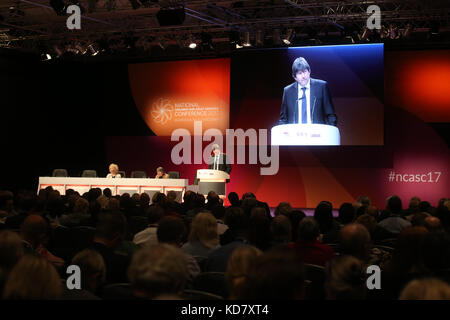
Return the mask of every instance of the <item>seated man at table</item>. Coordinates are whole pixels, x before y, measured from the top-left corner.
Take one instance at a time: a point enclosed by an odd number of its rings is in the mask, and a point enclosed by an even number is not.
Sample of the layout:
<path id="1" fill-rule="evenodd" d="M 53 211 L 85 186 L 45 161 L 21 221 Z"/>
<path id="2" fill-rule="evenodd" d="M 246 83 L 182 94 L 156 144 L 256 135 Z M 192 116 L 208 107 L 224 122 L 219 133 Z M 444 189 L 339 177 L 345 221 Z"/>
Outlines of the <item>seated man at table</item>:
<path id="1" fill-rule="evenodd" d="M 113 163 L 109 165 L 109 171 L 110 173 L 105 177 L 108 178 L 121 178 L 121 175 L 118 173 L 119 169 L 118 165 Z"/>
<path id="2" fill-rule="evenodd" d="M 163 167 L 158 167 L 156 170 L 157 175 L 156 173 L 155 179 L 168 179 L 169 177 L 169 176 L 165 171 Z"/>

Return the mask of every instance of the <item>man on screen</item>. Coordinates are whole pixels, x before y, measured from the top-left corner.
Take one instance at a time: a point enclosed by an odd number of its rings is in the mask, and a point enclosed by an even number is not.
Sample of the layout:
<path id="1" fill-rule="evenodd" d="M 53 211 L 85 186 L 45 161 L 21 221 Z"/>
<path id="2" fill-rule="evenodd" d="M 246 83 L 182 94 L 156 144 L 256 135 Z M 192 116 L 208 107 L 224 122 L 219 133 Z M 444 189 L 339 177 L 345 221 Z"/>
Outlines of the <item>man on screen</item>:
<path id="1" fill-rule="evenodd" d="M 223 153 L 221 153 L 220 148 L 218 144 L 214 144 L 212 147 L 212 151 L 214 155 L 211 156 L 209 160 L 209 169 L 225 171 L 226 173 L 230 174 L 232 167 L 231 169 L 231 164 L 229 163 L 227 155 Z"/>
<path id="2" fill-rule="evenodd" d="M 282 100 L 279 124 L 291 124 L 295 123 L 304 124 L 309 124 L 313 123 L 320 124 L 325 124 L 337 126 L 337 117 L 335 113 L 330 93 L 326 81 L 310 78 L 311 69 L 308 63 L 303 57 L 299 57 L 293 62 L 292 69 L 292 75 L 295 80 L 295 82 L 285 87 Z"/>

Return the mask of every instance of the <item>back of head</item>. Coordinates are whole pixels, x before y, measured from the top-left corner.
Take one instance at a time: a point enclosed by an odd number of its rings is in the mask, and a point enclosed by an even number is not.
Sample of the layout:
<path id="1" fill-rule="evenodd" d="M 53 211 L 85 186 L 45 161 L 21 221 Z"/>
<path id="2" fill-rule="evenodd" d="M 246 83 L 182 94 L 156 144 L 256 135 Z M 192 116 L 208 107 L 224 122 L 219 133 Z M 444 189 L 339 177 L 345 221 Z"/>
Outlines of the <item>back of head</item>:
<path id="1" fill-rule="evenodd" d="M 420 212 L 428 212 L 428 214 L 431 208 L 431 204 L 427 201 L 421 201 L 419 204 L 419 208 Z"/>
<path id="2" fill-rule="evenodd" d="M 285 243 L 287 243 L 291 241 L 292 237 L 292 227 L 290 219 L 283 215 L 279 215 L 274 218 L 271 223 L 270 227 L 272 239 L 274 241 Z"/>
<path id="3" fill-rule="evenodd" d="M 192 242 L 198 241 L 208 248 L 213 248 L 219 244 L 219 238 L 217 230 L 217 221 L 215 217 L 210 213 L 204 212 L 199 212 L 194 218 L 192 222 L 188 240 Z"/>
<path id="4" fill-rule="evenodd" d="M 242 286 L 243 286 L 249 275 L 249 274 L 257 260 L 257 258 L 263 254 L 260 250 L 253 246 L 240 246 L 234 250 L 227 262 L 226 275 L 225 275 L 228 285 L 230 289 L 230 294 L 231 298 L 237 297 L 241 295 Z"/>
<path id="5" fill-rule="evenodd" d="M 429 232 L 425 227 L 415 226 L 417 227 L 410 226 L 412 227 L 407 227 L 402 230 L 397 239 L 395 248 L 390 262 L 388 268 L 395 273 L 402 273 L 402 274 L 411 272 L 411 268 L 421 268 L 423 265 L 423 247 L 425 238 Z"/>
<path id="6" fill-rule="evenodd" d="M 179 244 L 182 239 L 186 229 L 183 221 L 179 218 L 172 216 L 164 216 L 159 222 L 157 232 L 157 237 L 159 242 L 162 243 Z"/>
<path id="7" fill-rule="evenodd" d="M 427 216 L 424 221 L 425 223 L 425 227 L 431 232 L 435 232 L 442 231 L 443 229 L 439 218 L 432 216 Z"/>
<path id="8" fill-rule="evenodd" d="M 369 232 L 364 226 L 358 223 L 355 223 L 344 226 L 340 231 L 339 236 L 339 244 L 342 254 L 346 254 L 351 255 L 365 261 L 368 257 L 370 246 L 371 240 Z"/>
<path id="9" fill-rule="evenodd" d="M 398 196 L 394 195 L 390 197 L 389 197 L 386 202 L 386 209 L 393 214 L 400 214 L 402 210 L 402 202 L 400 198 Z"/>
<path id="10" fill-rule="evenodd" d="M 228 195 L 228 199 L 231 205 L 234 206 L 238 206 L 239 204 L 239 197 L 237 193 L 235 192 L 230 192 Z"/>
<path id="11" fill-rule="evenodd" d="M 426 278 L 424 279 L 417 279 L 409 282 L 403 290 L 400 295 L 399 300 L 450 300 L 450 288 L 449 284 L 439 279 L 435 278 Z"/>
<path id="12" fill-rule="evenodd" d="M 366 213 L 372 216 L 376 219 L 378 219 L 379 215 L 379 211 L 377 207 L 372 205 L 372 206 L 367 207 Z"/>
<path id="13" fill-rule="evenodd" d="M 339 221 L 343 224 L 347 224 L 353 222 L 355 219 L 356 213 L 355 215 L 355 210 L 352 204 L 350 203 L 344 203 L 340 206 L 339 211 Z"/>
<path id="14" fill-rule="evenodd" d="M 360 196 L 357 200 L 358 203 L 359 201 L 362 205 L 367 207 L 371 205 L 371 201 L 369 197 L 367 196 Z"/>
<path id="15" fill-rule="evenodd" d="M 97 251 L 89 249 L 84 249 L 75 255 L 72 260 L 72 265 L 76 265 L 80 268 L 81 274 L 81 280 L 82 288 L 85 289 L 95 290 L 95 288 L 90 288 L 92 279 L 95 278 L 98 280 L 99 284 L 103 283 L 105 281 L 106 273 L 106 269 L 105 264 L 103 258 Z"/>
<path id="16" fill-rule="evenodd" d="M 189 190 L 184 193 L 183 200 L 185 204 L 192 205 L 193 202 L 195 202 L 195 197 L 196 195 L 194 191 Z"/>
<path id="17" fill-rule="evenodd" d="M 293 210 L 291 204 L 288 202 L 280 202 L 276 209 L 275 208 L 274 216 L 283 215 L 289 217 L 291 213 Z"/>
<path id="18" fill-rule="evenodd" d="M 253 208 L 257 206 L 257 202 L 256 198 L 250 197 L 249 197 L 242 200 L 241 207 L 244 211 L 245 214 L 249 217 L 250 217 L 251 211 Z"/>
<path id="19" fill-rule="evenodd" d="M 409 203 L 409 209 L 410 213 L 415 213 L 420 212 L 419 203 L 420 205 L 420 199 L 416 197 L 412 197 Z"/>
<path id="20" fill-rule="evenodd" d="M 46 235 L 48 230 L 48 225 L 46 221 L 40 215 L 32 214 L 26 218 L 21 226 L 21 233 L 24 239 L 30 243 L 34 247 L 38 246 L 42 242 Z"/>
<path id="21" fill-rule="evenodd" d="M 225 222 L 228 227 L 233 230 L 241 230 L 247 228 L 248 220 L 244 213 L 243 209 L 239 207 L 230 207 L 226 209 L 225 216 Z"/>
<path id="22" fill-rule="evenodd" d="M 419 213 L 416 213 L 412 216 L 411 223 L 414 226 L 426 226 L 426 224 L 425 219 L 430 216 L 429 215 L 428 213 L 421 212 L 417 212 Z"/>
<path id="23" fill-rule="evenodd" d="M 171 190 L 167 192 L 167 200 L 171 202 L 175 202 L 175 201 L 177 197 L 177 193 L 175 191 Z"/>
<path id="24" fill-rule="evenodd" d="M 326 201 L 321 201 L 315 209 L 314 215 L 314 219 L 318 222 L 321 232 L 324 233 L 328 231 L 331 228 L 333 220 L 332 209 L 332 204 Z"/>
<path id="25" fill-rule="evenodd" d="M 54 266 L 46 259 L 42 257 L 34 255 L 24 255 L 14 267 L 10 273 L 4 289 L 3 296 L 4 299 L 20 300 L 39 300 L 56 299 L 60 298 L 63 290 L 60 278 Z"/>
<path id="26" fill-rule="evenodd" d="M 134 202 L 135 205 L 138 205 L 140 202 L 140 194 L 136 193 L 134 193 L 131 197 L 131 198 Z"/>
<path id="27" fill-rule="evenodd" d="M 339 256 L 332 260 L 328 263 L 325 270 L 326 278 L 326 288 L 328 299 L 337 300 L 363 300 L 366 296 L 366 275 L 363 262 L 355 257 L 347 255 Z"/>
<path id="28" fill-rule="evenodd" d="M 298 232 L 299 238 L 305 241 L 311 241 L 315 240 L 319 237 L 320 233 L 319 225 L 317 221 L 314 218 L 310 217 L 306 217 L 300 222 L 298 228 Z"/>
<path id="29" fill-rule="evenodd" d="M 434 272 L 437 272 L 445 270 L 450 269 L 450 235 L 446 232 L 429 232 L 426 236 L 424 240 L 424 248 L 423 252 L 424 262 L 425 266 L 430 270 Z"/>
<path id="30" fill-rule="evenodd" d="M 110 188 L 106 188 L 102 190 L 104 191 L 102 192 L 104 196 L 108 197 L 106 198 L 111 198 L 112 196 L 112 192 Z"/>
<path id="31" fill-rule="evenodd" d="M 135 294 L 141 297 L 150 298 L 154 298 L 162 294 L 179 294 L 184 289 L 188 276 L 187 261 L 185 256 L 179 249 L 167 244 L 161 244 L 153 246 L 147 247 L 141 249 L 134 254 L 128 272 L 128 276 Z"/>
<path id="32" fill-rule="evenodd" d="M 304 287 L 305 277 L 304 266 L 298 255 L 292 250 L 285 247 L 278 247 L 270 250 L 258 257 L 248 275 L 243 291 L 242 296 L 237 298 L 244 299 L 260 299 L 283 300 L 302 299 L 304 296 Z"/>
<path id="33" fill-rule="evenodd" d="M 125 217 L 120 212 L 114 211 L 116 212 L 105 212 L 100 215 L 97 223 L 95 237 L 107 240 L 112 240 L 116 239 L 118 240 L 122 239 L 125 235 L 126 231 L 126 224 Z"/>
<path id="34" fill-rule="evenodd" d="M 373 234 L 376 228 L 377 224 L 376 220 L 373 216 L 368 214 L 364 214 L 357 218 L 356 223 L 363 225 L 369 232 L 369 234 Z"/>
<path id="35" fill-rule="evenodd" d="M 86 199 L 79 197 L 75 202 L 75 204 L 73 210 L 74 213 L 87 213 L 89 209 L 89 203 Z"/>
<path id="36" fill-rule="evenodd" d="M 147 211 L 148 220 L 149 224 L 155 224 L 159 222 L 163 216 L 164 214 L 164 209 L 158 205 L 153 205 L 149 207 Z"/>
<path id="37" fill-rule="evenodd" d="M 150 202 L 150 196 L 146 193 L 142 193 L 140 196 L 140 203 L 139 203 L 141 207 L 148 207 L 148 206 Z"/>
<path id="38" fill-rule="evenodd" d="M 9 231 L 0 231 L 0 270 L 4 270 L 5 272 L 9 272 L 24 254 L 23 250 L 23 246 L 20 237 L 16 233 Z"/>

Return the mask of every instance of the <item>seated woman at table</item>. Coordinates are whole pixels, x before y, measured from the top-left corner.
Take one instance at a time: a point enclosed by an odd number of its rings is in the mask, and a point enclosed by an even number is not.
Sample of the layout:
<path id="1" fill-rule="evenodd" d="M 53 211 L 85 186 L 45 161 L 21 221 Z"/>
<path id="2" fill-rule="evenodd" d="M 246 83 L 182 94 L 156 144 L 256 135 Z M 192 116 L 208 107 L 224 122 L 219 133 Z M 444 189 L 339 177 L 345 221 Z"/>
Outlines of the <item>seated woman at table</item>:
<path id="1" fill-rule="evenodd" d="M 105 177 L 108 178 L 121 178 L 121 175 L 118 173 L 119 169 L 119 168 L 117 164 L 112 163 L 112 164 L 109 165 L 109 171 L 110 173 Z"/>
<path id="2" fill-rule="evenodd" d="M 156 170 L 157 175 L 156 173 L 155 179 L 165 179 L 169 178 L 169 176 L 165 171 L 163 167 L 158 167 Z"/>

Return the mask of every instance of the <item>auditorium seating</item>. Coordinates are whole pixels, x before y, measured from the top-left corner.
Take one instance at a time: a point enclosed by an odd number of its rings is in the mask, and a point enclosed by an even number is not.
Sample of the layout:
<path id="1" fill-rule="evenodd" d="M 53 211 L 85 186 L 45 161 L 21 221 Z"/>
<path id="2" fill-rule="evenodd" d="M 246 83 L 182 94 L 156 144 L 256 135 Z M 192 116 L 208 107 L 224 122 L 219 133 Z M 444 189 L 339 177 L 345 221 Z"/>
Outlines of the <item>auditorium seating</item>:
<path id="1" fill-rule="evenodd" d="M 174 179 L 179 179 L 180 177 L 180 173 L 176 171 L 170 171 L 168 172 L 169 178 Z"/>
<path id="2" fill-rule="evenodd" d="M 131 178 L 147 178 L 147 175 L 145 171 L 132 171 L 131 174 Z"/>
<path id="3" fill-rule="evenodd" d="M 126 178 L 126 174 L 125 171 L 118 171 L 119 175 L 120 173 L 121 178 Z"/>
<path id="4" fill-rule="evenodd" d="M 55 177 L 68 177 L 68 173 L 66 169 L 54 169 L 52 173 L 52 176 Z"/>
<path id="5" fill-rule="evenodd" d="M 95 170 L 83 170 L 82 175 L 81 173 L 81 177 L 97 177 L 97 171 Z"/>

